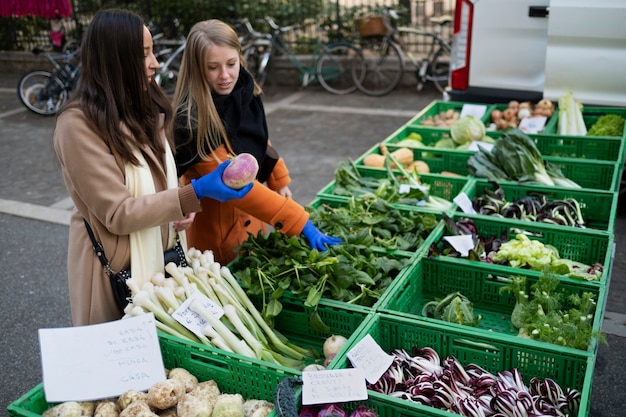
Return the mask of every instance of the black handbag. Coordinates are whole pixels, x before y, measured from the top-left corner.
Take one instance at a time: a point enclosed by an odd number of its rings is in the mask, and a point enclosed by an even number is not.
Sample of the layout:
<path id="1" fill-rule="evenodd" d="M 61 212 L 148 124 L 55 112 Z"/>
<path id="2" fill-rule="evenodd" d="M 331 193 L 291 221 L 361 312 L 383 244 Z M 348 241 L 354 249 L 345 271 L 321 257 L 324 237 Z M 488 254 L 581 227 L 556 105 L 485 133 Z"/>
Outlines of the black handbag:
<path id="1" fill-rule="evenodd" d="M 116 304 L 122 314 L 125 307 L 128 305 L 131 294 L 126 282 L 131 277 L 129 268 L 115 273 L 111 268 L 108 260 L 105 255 L 103 245 L 96 240 L 92 230 L 85 218 L 84 222 L 94 250 L 98 258 L 105 269 L 106 273 L 110 280 L 113 294 Z M 176 235 L 176 244 L 173 248 L 169 249 L 164 252 L 164 265 L 172 262 L 179 266 L 187 266 L 184 250 L 182 247 L 178 233 Z"/>

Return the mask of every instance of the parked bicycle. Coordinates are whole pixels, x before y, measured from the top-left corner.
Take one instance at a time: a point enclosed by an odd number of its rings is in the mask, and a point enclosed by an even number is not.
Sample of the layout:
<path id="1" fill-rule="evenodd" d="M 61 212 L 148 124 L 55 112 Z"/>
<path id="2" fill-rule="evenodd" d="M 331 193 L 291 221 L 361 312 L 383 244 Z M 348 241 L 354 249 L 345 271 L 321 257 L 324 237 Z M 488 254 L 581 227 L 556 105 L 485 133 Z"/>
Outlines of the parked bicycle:
<path id="1" fill-rule="evenodd" d="M 155 81 L 168 95 L 174 92 L 186 42 L 186 37 L 178 30 L 179 26 L 179 21 L 175 19 L 163 25 L 160 32 L 153 23 L 150 25 L 153 36 L 153 49 L 155 56 L 160 64 L 160 68 L 155 75 Z"/>
<path id="2" fill-rule="evenodd" d="M 352 63 L 361 50 L 351 42 L 342 40 L 325 43 L 318 37 L 313 53 L 308 63 L 295 53 L 282 35 L 293 30 L 297 27 L 293 25 L 280 26 L 270 17 L 265 17 L 265 21 L 271 29 L 271 33 L 266 34 L 255 31 L 249 21 L 243 21 L 250 35 L 242 38 L 247 41 L 244 47 L 244 55 L 248 68 L 260 85 L 264 84 L 271 69 L 274 57 L 280 55 L 287 58 L 294 67 L 298 70 L 302 88 L 317 82 L 328 92 L 341 95 L 350 93 L 356 90 L 352 74 Z"/>
<path id="3" fill-rule="evenodd" d="M 55 115 L 63 104 L 67 101 L 71 92 L 74 88 L 78 79 L 81 70 L 81 66 L 78 50 L 61 54 L 53 55 L 49 53 L 43 53 L 37 49 L 32 52 L 38 55 L 41 53 L 46 57 L 53 67 L 54 71 L 42 70 L 37 70 L 27 73 L 20 78 L 17 89 L 20 101 L 31 111 L 37 114 L 45 116 Z"/>
<path id="4" fill-rule="evenodd" d="M 361 61 L 356 61 L 353 68 L 353 74 L 357 88 L 367 95 L 376 96 L 386 95 L 395 89 L 401 82 L 406 69 L 407 60 L 414 66 L 417 85 L 417 90 L 421 91 L 427 83 L 432 83 L 440 92 L 444 93 L 448 83 L 450 63 L 451 44 L 441 36 L 443 26 L 452 22 L 452 17 L 447 15 L 430 19 L 435 25 L 434 31 L 430 32 L 414 28 L 396 26 L 399 16 L 396 10 L 386 6 L 380 15 L 367 25 L 360 26 L 362 55 L 360 55 Z M 420 57 L 415 56 L 406 45 L 405 39 L 420 38 L 426 39 L 427 49 L 424 55 Z"/>

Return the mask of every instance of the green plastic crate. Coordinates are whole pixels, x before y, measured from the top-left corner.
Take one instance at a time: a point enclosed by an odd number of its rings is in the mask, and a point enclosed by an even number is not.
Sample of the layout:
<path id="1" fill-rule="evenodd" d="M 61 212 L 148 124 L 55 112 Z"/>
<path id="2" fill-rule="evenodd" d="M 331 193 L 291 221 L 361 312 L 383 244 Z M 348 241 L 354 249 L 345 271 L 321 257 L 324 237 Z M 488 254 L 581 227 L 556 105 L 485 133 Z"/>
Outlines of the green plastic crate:
<path id="1" fill-rule="evenodd" d="M 537 133 L 539 135 L 550 132 L 554 130 L 554 126 L 558 120 L 557 114 L 556 110 L 552 116 L 547 118 L 546 122 L 542 131 Z M 491 123 L 491 113 L 495 110 L 503 111 L 508 108 L 508 103 L 495 103 L 489 110 L 488 119 L 485 123 L 488 127 Z M 533 103 L 532 102 L 533 106 L 537 103 Z"/>
<path id="2" fill-rule="evenodd" d="M 486 105 L 483 103 L 471 103 L 451 101 L 434 100 L 415 116 L 408 121 L 405 125 L 408 125 L 424 127 L 428 129 L 438 129 L 449 130 L 449 127 L 440 127 L 426 126 L 423 124 L 425 120 L 442 112 L 446 112 L 450 110 L 460 113 L 465 104 L 471 104 Z M 487 104 L 485 113 L 481 119 L 487 126 L 490 119 L 491 110 L 494 106 Z"/>
<path id="3" fill-rule="evenodd" d="M 498 334 L 475 334 L 435 323 L 380 312 L 374 315 L 362 326 L 358 336 L 350 341 L 352 346 L 369 334 L 385 352 L 390 352 L 396 349 L 404 349 L 410 352 L 413 347 L 429 346 L 436 350 L 442 360 L 452 354 L 464 365 L 474 363 L 493 373 L 518 368 L 526 385 L 533 377 L 554 379 L 561 387 L 577 389 L 581 394 L 580 408 L 577 417 L 586 417 L 589 412 L 592 381 L 595 361 L 595 356 L 586 352 L 564 349 L 551 345 L 545 344 L 540 347 L 527 344 L 520 338 Z M 383 401 L 388 403 L 388 407 L 395 411 L 390 415 L 406 417 L 427 416 L 456 416 L 457 414 L 385 395 L 368 390 L 369 402 Z M 335 369 L 347 368 L 351 366 L 346 354 L 350 350 L 349 346 L 342 355 Z"/>
<path id="4" fill-rule="evenodd" d="M 624 143 L 622 137 L 567 136 L 562 136 L 554 134 L 539 134 L 527 134 L 533 141 L 542 155 L 547 156 L 565 157 L 596 160 L 619 161 L 622 156 Z M 421 137 L 421 143 L 427 147 L 433 147 L 441 139 L 451 138 L 450 131 L 438 129 L 429 129 L 414 125 L 405 125 L 384 140 L 383 144 L 412 147 L 401 141 L 417 136 Z M 489 137 L 496 140 L 501 137 L 503 132 L 489 130 L 485 133 Z M 427 156 L 430 149 L 422 147 L 422 155 Z M 463 149 L 456 149 L 462 152 Z"/>
<path id="5" fill-rule="evenodd" d="M 604 107 L 584 106 L 582 112 L 583 120 L 588 131 L 592 126 L 601 116 L 609 114 L 613 114 L 618 115 L 626 119 L 626 108 L 618 107 Z M 551 129 L 546 131 L 547 134 L 558 134 L 558 123 L 554 123 L 551 127 Z M 623 133 L 621 138 L 626 138 L 626 128 Z M 557 108 L 555 114 L 558 118 L 558 112 L 561 110 Z"/>
<path id="6" fill-rule="evenodd" d="M 565 177 L 575 182 L 583 188 L 599 190 L 614 191 L 618 191 L 621 178 L 619 174 L 624 164 L 611 161 L 588 160 L 575 158 L 551 157 L 544 157 L 544 160 L 550 162 L 560 169 Z"/>
<path id="7" fill-rule="evenodd" d="M 569 136 L 564 136 L 553 134 L 530 134 L 529 136 L 534 141 L 542 155 L 547 156 L 567 157 L 584 159 L 603 160 L 615 162 L 619 162 L 622 158 L 624 142 L 621 137 Z"/>
<path id="8" fill-rule="evenodd" d="M 614 233 L 582 229 L 577 229 L 573 234 L 570 228 L 550 224 L 533 222 L 513 222 L 503 219 L 487 216 L 464 214 L 459 213 L 452 217 L 455 222 L 463 217 L 471 219 L 475 223 L 478 235 L 482 236 L 486 239 L 490 237 L 499 237 L 508 232 L 509 239 L 522 231 L 529 235 L 530 239 L 537 240 L 546 245 L 550 245 L 556 248 L 561 258 L 592 265 L 597 262 L 603 265 L 604 271 L 600 280 L 589 283 L 603 286 L 608 284 L 609 276 L 607 272 L 611 266 L 614 248 Z M 512 274 L 540 276 L 541 271 L 508 267 Z M 467 268 L 472 268 L 481 264 L 481 261 L 472 261 L 462 258 Z M 444 230 L 439 237 L 435 239 L 435 245 L 443 248 L 443 237 L 448 231 Z"/>
<path id="9" fill-rule="evenodd" d="M 240 393 L 246 399 L 261 399 L 272 402 L 274 393 L 279 382 L 284 378 L 297 376 L 301 373 L 292 372 L 287 369 L 282 369 L 260 366 L 256 363 L 235 359 L 231 356 L 212 350 L 206 350 L 198 349 L 168 336 L 160 337 L 160 341 L 165 368 L 183 367 L 193 374 L 201 381 L 214 380 L 222 393 Z M 40 416 L 55 403 L 47 403 L 42 382 L 7 407 L 9 417 L 36 417 Z"/>
<path id="10" fill-rule="evenodd" d="M 278 383 L 285 377 L 302 375 L 299 370 L 247 357 L 183 339 L 159 332 L 159 343 L 165 368 L 182 367 L 188 370 L 201 380 L 214 379 L 223 392 L 240 393 L 245 397 L 263 399 L 273 402 L 273 395 Z M 371 314 L 371 310 L 352 308 L 348 305 L 343 306 L 322 300 L 317 309 L 320 316 L 330 329 L 328 334 L 313 331 L 309 323 L 309 317 L 312 309 L 304 306 L 300 300 L 294 300 L 286 297 L 283 301 L 283 310 L 275 321 L 275 328 L 291 342 L 299 346 L 316 350 L 321 355 L 324 340 L 333 334 L 340 334 L 349 339 L 355 336 L 360 326 Z M 9 417 L 38 417 L 53 404 L 46 401 L 43 386 L 41 383 L 8 406 Z"/>
<path id="11" fill-rule="evenodd" d="M 564 176 L 584 188 L 599 190 L 618 191 L 621 178 L 619 174 L 623 168 L 623 164 L 614 161 L 594 160 L 587 160 L 583 159 L 545 156 L 544 160 L 553 164 L 561 170 Z M 431 173 L 450 172 L 464 176 L 468 176 L 467 161 L 474 152 L 468 151 L 437 149 L 426 152 L 422 149 L 414 148 L 414 160 L 421 160 L 428 164 Z M 381 154 L 378 146 L 374 146 L 358 158 L 355 162 L 358 166 L 363 166 L 363 160 L 369 153 Z M 389 144 L 387 149 L 391 152 L 399 148 L 395 145 Z"/>
<path id="12" fill-rule="evenodd" d="M 378 311 L 448 325 L 473 334 L 479 333 L 487 335 L 492 332 L 516 336 L 518 331 L 511 326 L 511 315 L 516 303 L 515 298 L 510 292 L 500 293 L 500 289 L 507 284 L 503 280 L 511 276 L 509 268 L 486 263 L 478 264 L 468 268 L 466 263 L 458 259 L 442 257 L 436 258 L 423 257 L 387 292 L 379 307 Z M 476 327 L 455 324 L 423 316 L 422 309 L 426 303 L 446 296 L 459 291 L 472 302 L 475 317 L 483 316 Z M 573 294 L 580 295 L 584 292 L 592 293 L 596 301 L 596 311 L 592 325 L 593 330 L 600 332 L 607 293 L 607 287 L 594 285 L 567 277 L 560 278 L 559 290 L 564 293 L 564 299 Z M 527 275 L 525 293 L 530 294 L 532 284 L 537 283 L 538 277 Z M 595 354 L 598 342 L 593 338 L 585 351 Z M 547 343 L 524 339 L 530 344 L 539 347 Z M 562 348 L 568 350 L 574 348 Z"/>
<path id="13" fill-rule="evenodd" d="M 456 177 L 437 174 L 420 174 L 419 178 L 423 184 L 429 186 L 430 195 L 442 198 L 452 202 L 453 206 L 451 211 L 455 211 L 455 204 L 453 200 L 457 195 L 467 187 L 470 181 L 468 177 Z M 388 172 L 384 170 L 362 166 L 357 166 L 357 172 L 364 178 L 384 179 L 388 178 Z M 336 180 L 333 180 L 318 192 L 316 196 L 322 198 L 331 198 L 348 199 L 351 197 L 335 194 Z M 421 208 L 417 206 L 407 205 L 396 203 L 391 203 L 401 209 L 406 209 Z M 396 172 L 400 178 L 400 172 Z"/>
<path id="14" fill-rule="evenodd" d="M 429 167 L 430 173 L 434 173 L 451 172 L 463 176 L 468 176 L 467 165 L 467 160 L 474 153 L 473 151 L 440 149 L 434 149 L 426 151 L 422 148 L 413 148 L 414 160 L 420 160 L 425 162 Z M 355 162 L 358 166 L 363 166 L 363 160 L 369 153 L 381 154 L 379 146 L 375 146 L 358 158 Z M 386 145 L 391 153 L 400 147 L 392 144 Z"/>
<path id="15" fill-rule="evenodd" d="M 537 192 L 545 196 L 550 201 L 572 198 L 578 201 L 586 228 L 601 230 L 610 232 L 614 230 L 618 200 L 618 196 L 615 192 L 597 190 L 565 188 L 561 187 L 551 187 L 540 185 L 525 184 L 521 185 L 513 182 L 503 181 L 497 183 L 504 192 L 506 202 L 512 202 Z M 495 185 L 484 179 L 477 179 L 464 190 L 470 200 L 485 195 L 485 190 L 495 190 Z"/>

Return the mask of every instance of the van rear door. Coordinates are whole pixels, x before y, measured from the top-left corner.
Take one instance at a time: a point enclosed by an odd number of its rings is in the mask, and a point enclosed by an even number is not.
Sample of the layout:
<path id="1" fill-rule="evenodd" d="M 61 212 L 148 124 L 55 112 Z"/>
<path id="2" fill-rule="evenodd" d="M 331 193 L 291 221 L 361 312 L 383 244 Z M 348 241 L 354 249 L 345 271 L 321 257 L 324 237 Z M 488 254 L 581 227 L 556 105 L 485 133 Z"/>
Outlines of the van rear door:
<path id="1" fill-rule="evenodd" d="M 454 100 L 487 102 L 498 101 L 507 101 L 511 99 L 537 101 L 542 98 L 545 75 L 546 51 L 548 39 L 548 12 L 549 0 L 456 0 L 453 47 L 451 62 L 451 85 L 450 98 Z"/>
<path id="2" fill-rule="evenodd" d="M 626 102 L 626 0 L 551 0 L 546 55 L 544 97 L 554 101 L 571 90 L 577 100 L 585 104 L 625 106 Z"/>

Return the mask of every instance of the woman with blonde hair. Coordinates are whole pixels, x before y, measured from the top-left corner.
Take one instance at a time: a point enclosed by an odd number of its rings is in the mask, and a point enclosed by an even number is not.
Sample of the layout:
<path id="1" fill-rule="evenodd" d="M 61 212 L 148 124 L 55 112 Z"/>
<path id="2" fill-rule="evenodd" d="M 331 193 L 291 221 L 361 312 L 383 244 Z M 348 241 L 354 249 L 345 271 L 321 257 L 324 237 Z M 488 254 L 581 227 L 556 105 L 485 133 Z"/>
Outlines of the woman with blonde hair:
<path id="1" fill-rule="evenodd" d="M 206 200 L 202 202 L 202 212 L 198 213 L 187 234 L 189 245 L 201 250 L 212 250 L 218 262 L 227 263 L 236 257 L 235 249 L 248 238 L 248 234 L 266 233 L 268 224 L 276 230 L 291 236 L 303 234 L 313 248 L 322 251 L 328 246 L 339 243 L 340 239 L 325 235 L 314 226 L 304 208 L 293 200 L 289 185 L 291 180 L 285 164 L 270 145 L 267 124 L 261 94 L 261 89 L 247 70 L 243 61 L 241 44 L 235 31 L 227 23 L 213 19 L 196 23 L 189 32 L 174 96 L 175 121 L 172 134 L 177 148 L 176 158 L 179 175 L 187 182 L 213 171 L 219 163 L 241 153 L 250 153 L 257 159 L 260 169 L 251 191 L 243 198 L 237 201 L 222 202 Z"/>

